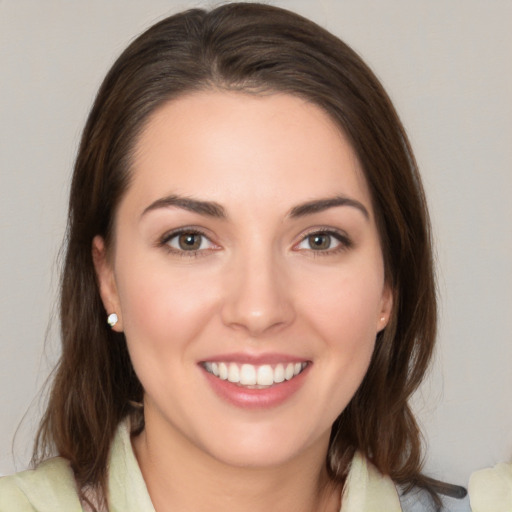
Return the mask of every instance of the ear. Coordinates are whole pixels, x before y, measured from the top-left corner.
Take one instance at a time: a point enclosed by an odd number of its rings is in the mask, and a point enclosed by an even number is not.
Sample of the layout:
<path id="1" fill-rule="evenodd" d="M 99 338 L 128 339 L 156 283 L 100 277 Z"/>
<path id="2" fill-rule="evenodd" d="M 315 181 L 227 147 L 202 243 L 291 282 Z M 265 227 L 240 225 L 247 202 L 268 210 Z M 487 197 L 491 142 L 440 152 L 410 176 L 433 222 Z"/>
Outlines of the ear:
<path id="1" fill-rule="evenodd" d="M 109 260 L 104 239 L 99 235 L 94 237 L 92 244 L 92 258 L 95 269 L 99 291 L 106 312 L 105 319 L 105 323 L 109 314 L 116 313 L 119 321 L 111 328 L 117 332 L 123 332 L 121 309 L 112 265 Z"/>
<path id="2" fill-rule="evenodd" d="M 377 322 L 377 332 L 382 331 L 388 324 L 392 314 L 393 308 L 393 288 L 389 284 L 385 284 L 382 294 L 381 302 L 381 306 L 378 317 Z"/>

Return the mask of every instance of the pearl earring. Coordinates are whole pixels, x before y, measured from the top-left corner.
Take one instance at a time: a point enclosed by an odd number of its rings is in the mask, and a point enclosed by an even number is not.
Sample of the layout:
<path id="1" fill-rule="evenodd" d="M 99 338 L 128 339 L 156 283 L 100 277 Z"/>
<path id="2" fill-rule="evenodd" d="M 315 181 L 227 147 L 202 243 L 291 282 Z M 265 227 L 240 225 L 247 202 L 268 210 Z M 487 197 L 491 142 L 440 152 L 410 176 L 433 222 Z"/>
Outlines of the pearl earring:
<path id="1" fill-rule="evenodd" d="M 112 313 L 108 315 L 107 321 L 108 325 L 112 328 L 113 327 L 117 324 L 118 320 L 118 317 L 116 313 Z"/>

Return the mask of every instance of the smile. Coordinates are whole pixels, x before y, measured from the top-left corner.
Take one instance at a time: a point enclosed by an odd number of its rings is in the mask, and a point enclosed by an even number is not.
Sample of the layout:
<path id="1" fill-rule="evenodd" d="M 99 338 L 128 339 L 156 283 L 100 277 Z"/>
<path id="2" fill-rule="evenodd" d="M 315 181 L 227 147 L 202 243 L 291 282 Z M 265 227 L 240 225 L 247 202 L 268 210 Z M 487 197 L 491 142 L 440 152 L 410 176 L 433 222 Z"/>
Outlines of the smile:
<path id="1" fill-rule="evenodd" d="M 291 380 L 302 372 L 307 366 L 308 362 L 284 363 L 279 363 L 275 365 L 266 364 L 262 365 L 242 364 L 231 362 L 203 362 L 203 366 L 207 372 L 222 380 L 226 380 L 232 383 L 256 389 L 260 389 Z"/>

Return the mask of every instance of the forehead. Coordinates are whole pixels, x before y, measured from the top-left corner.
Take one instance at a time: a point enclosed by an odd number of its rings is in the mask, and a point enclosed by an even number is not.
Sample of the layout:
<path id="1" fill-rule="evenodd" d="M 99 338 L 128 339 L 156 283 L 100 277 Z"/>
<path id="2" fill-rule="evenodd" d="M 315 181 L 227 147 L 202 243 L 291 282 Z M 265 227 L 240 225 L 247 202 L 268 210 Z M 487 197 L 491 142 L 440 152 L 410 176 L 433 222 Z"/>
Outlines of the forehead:
<path id="1" fill-rule="evenodd" d="M 166 194 L 198 195 L 222 203 L 241 203 L 254 202 L 292 206 L 295 201 L 303 201 L 339 194 L 350 195 L 371 207 L 366 181 L 355 153 L 342 131 L 320 107 L 295 96 L 283 94 L 257 95 L 235 92 L 208 91 L 195 93 L 172 100 L 155 112 L 147 123 L 136 145 L 132 169 L 133 174 L 128 195 L 134 194 L 145 203 Z"/>

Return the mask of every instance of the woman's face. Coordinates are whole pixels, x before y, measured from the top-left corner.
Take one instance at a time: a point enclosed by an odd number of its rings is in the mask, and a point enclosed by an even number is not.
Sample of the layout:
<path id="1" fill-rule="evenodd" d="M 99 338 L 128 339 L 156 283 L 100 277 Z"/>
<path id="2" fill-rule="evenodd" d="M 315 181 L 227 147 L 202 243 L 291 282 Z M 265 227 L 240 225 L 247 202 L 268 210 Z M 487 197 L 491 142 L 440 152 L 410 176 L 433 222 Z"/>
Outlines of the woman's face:
<path id="1" fill-rule="evenodd" d="M 345 137 L 321 109 L 296 97 L 280 94 L 261 96 L 230 92 L 198 92 L 170 102 L 154 114 L 138 141 L 133 163 L 133 178 L 117 212 L 112 252 L 107 259 L 101 238 L 95 238 L 93 251 L 105 308 L 120 317 L 115 330 L 124 331 L 133 365 L 145 391 L 146 431 L 233 466 L 269 466 L 292 460 L 311 449 L 326 452 L 332 423 L 349 402 L 367 371 L 377 332 L 385 326 L 391 309 L 391 294 L 384 281 L 383 260 L 369 191 L 357 158 Z"/>

